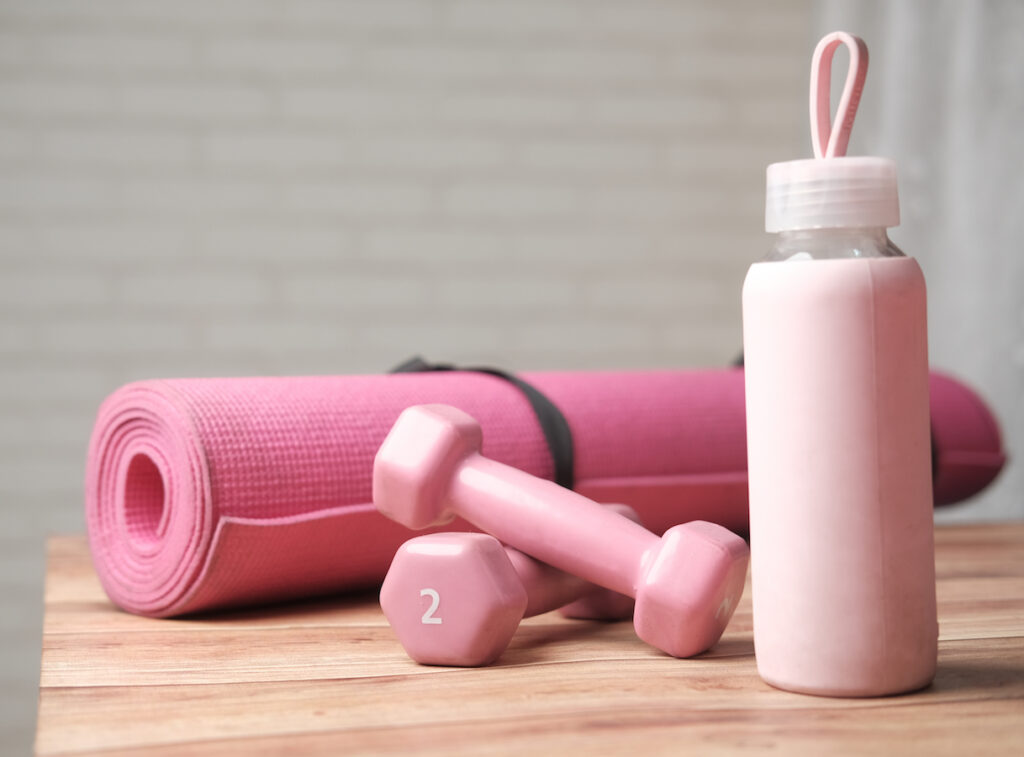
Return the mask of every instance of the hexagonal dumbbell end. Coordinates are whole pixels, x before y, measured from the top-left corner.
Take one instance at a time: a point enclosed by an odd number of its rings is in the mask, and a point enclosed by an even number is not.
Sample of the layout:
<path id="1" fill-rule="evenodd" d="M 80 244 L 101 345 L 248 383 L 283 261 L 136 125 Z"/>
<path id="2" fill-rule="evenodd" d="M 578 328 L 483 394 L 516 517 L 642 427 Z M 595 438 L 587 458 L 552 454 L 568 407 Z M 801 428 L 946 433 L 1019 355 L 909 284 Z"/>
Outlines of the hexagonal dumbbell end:
<path id="1" fill-rule="evenodd" d="M 689 657 L 708 649 L 716 643 L 729 621 L 743 591 L 750 552 L 744 541 L 722 526 L 702 521 L 694 521 L 668 529 L 664 535 L 651 563 L 643 573 L 637 592 L 633 624 L 641 639 L 676 657 Z"/>
<path id="2" fill-rule="evenodd" d="M 380 600 L 383 611 L 403 647 L 412 659 L 423 664 L 462 666 L 482 666 L 494 661 L 507 647 L 521 620 L 527 605 L 527 594 L 500 542 L 488 535 L 473 533 L 439 533 L 413 538 L 400 547 L 382 586 Z"/>
<path id="3" fill-rule="evenodd" d="M 479 424 L 466 413 L 446 405 L 411 406 L 402 412 L 377 452 L 373 473 L 373 500 L 378 510 L 388 517 L 414 530 L 418 530 L 448 522 L 455 516 L 444 507 L 444 498 L 456 469 L 465 458 L 482 448 L 482 434 Z"/>

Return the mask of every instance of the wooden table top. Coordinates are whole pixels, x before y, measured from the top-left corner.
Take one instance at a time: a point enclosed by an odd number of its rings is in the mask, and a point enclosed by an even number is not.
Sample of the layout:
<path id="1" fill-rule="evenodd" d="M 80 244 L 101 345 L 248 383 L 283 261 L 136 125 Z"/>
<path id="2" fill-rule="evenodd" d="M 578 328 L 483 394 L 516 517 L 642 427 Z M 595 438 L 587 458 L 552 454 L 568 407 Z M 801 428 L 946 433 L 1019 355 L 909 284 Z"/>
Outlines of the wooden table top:
<path id="1" fill-rule="evenodd" d="M 405 657 L 371 593 L 183 620 L 155 620 L 124 614 L 109 603 L 99 586 L 82 535 L 49 540 L 37 744 L 39 754 L 109 753 L 130 754 L 376 753 L 481 754 L 664 754 L 775 751 L 784 755 L 852 753 L 1024 754 L 1024 524 L 938 527 L 939 670 L 933 687 L 909 696 L 854 700 L 819 698 L 775 690 L 759 680 L 755 669 L 749 588 L 721 642 L 711 652 L 693 660 L 673 660 L 636 639 L 630 623 L 607 624 L 565 620 L 553 613 L 526 620 L 498 664 L 478 670 L 419 666 Z"/>

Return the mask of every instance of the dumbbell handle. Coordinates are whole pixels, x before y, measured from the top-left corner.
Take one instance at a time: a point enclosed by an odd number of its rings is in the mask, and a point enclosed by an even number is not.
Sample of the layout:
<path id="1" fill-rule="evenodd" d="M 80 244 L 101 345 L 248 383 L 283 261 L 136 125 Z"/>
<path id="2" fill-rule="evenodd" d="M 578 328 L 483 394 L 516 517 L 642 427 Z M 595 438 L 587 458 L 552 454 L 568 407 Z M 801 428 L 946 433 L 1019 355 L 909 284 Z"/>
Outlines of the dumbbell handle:
<path id="1" fill-rule="evenodd" d="M 516 549 L 506 546 L 505 551 L 527 594 L 528 602 L 523 617 L 531 617 L 549 612 L 576 601 L 595 588 L 592 583 L 565 572 L 534 559 Z"/>
<path id="2" fill-rule="evenodd" d="M 583 578 L 590 582 L 635 598 L 641 571 L 659 546 L 659 538 L 641 526 L 572 491 L 473 452 L 457 468 L 444 502 L 446 508 L 505 543 L 529 546 L 530 556 L 561 570 Z"/>

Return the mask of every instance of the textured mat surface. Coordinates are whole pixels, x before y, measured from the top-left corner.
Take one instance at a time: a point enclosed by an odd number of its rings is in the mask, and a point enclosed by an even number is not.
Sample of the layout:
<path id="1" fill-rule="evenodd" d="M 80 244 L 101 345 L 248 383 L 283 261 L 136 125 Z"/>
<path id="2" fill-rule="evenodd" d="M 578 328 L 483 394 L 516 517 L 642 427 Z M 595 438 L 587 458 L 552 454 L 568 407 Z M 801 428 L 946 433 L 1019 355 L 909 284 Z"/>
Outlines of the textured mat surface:
<path id="1" fill-rule="evenodd" d="M 413 534 L 376 513 L 371 505 L 371 476 L 374 453 L 402 409 L 415 403 L 442 402 L 459 406 L 482 422 L 485 454 L 539 476 L 552 477 L 552 459 L 530 405 L 514 386 L 498 377 L 468 372 L 401 375 L 157 380 L 130 384 L 114 392 L 100 407 L 90 446 L 86 482 L 86 516 L 93 557 L 103 586 L 113 601 L 130 612 L 162 616 L 334 592 L 371 585 L 382 578 L 398 545 Z M 739 370 L 522 374 L 561 409 L 574 433 L 576 490 L 599 501 L 630 503 L 653 531 L 700 517 L 744 532 L 747 522 L 743 372 Z M 960 500 L 988 484 L 1003 462 L 997 426 L 980 399 L 953 380 L 933 375 L 933 433 L 936 449 L 936 502 Z"/>

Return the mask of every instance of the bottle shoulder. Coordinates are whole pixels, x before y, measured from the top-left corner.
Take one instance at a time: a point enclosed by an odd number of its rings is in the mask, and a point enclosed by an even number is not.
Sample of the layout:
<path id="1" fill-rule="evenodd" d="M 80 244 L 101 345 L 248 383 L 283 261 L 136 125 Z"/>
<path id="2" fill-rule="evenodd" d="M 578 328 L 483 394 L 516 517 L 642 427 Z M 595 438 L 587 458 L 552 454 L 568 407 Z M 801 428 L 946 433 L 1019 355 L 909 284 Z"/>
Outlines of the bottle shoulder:
<path id="1" fill-rule="evenodd" d="M 914 257 L 902 256 L 867 258 L 828 258 L 801 264 L 782 265 L 771 261 L 761 261 L 750 266 L 744 279 L 743 298 L 745 303 L 751 296 L 779 302 L 802 300 L 813 301 L 826 308 L 833 307 L 845 300 L 895 295 L 901 297 L 913 290 L 924 291 L 926 287 L 923 272 Z"/>
<path id="2" fill-rule="evenodd" d="M 891 258 L 906 257 L 904 253 L 889 239 L 884 229 L 821 229 L 784 232 L 777 235 L 774 245 L 763 261 L 768 262 L 870 258 Z"/>

